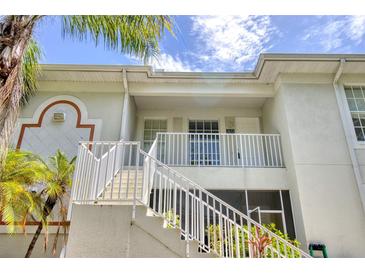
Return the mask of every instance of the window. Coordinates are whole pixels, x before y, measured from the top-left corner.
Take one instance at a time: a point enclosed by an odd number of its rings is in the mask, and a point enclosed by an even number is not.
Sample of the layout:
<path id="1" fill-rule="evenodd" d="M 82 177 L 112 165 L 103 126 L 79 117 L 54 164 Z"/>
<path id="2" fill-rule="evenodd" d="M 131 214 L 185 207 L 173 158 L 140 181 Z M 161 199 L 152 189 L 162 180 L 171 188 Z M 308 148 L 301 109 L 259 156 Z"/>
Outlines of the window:
<path id="1" fill-rule="evenodd" d="M 167 130 L 167 120 L 150 119 L 146 119 L 144 123 L 144 144 L 143 142 L 144 151 L 148 152 L 152 144 L 156 138 L 157 133 L 160 132 L 166 132 Z"/>
<path id="2" fill-rule="evenodd" d="M 214 120 L 189 120 L 189 133 L 193 133 L 190 136 L 190 159 L 191 165 L 219 165 L 219 134 L 218 121 Z"/>
<path id="3" fill-rule="evenodd" d="M 356 136 L 358 141 L 365 141 L 365 86 L 345 86 L 345 92 L 347 101 L 351 114 L 354 128 Z"/>
<path id="4" fill-rule="evenodd" d="M 221 199 L 238 210 L 249 216 L 254 220 L 262 224 L 269 224 L 274 223 L 278 229 L 285 233 L 287 233 L 292 240 L 296 237 L 295 232 L 294 223 L 289 192 L 286 190 L 208 190 L 214 195 Z"/>
<path id="5" fill-rule="evenodd" d="M 214 120 L 190 120 L 189 123 L 189 132 L 192 133 L 219 133 L 218 125 L 218 121 Z"/>

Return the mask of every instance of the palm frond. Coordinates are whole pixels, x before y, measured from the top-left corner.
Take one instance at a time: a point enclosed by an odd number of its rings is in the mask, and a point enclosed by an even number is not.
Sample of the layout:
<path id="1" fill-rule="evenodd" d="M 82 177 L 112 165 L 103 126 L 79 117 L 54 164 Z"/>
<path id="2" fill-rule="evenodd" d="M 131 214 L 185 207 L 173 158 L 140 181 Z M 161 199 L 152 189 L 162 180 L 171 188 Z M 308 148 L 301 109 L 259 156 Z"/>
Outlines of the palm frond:
<path id="1" fill-rule="evenodd" d="M 49 175 L 46 165 L 41 161 L 39 157 L 29 152 L 16 150 L 10 150 L 7 155 L 4 167 L 0 175 L 0 210 L 2 214 L 3 221 L 7 224 L 8 229 L 10 233 L 14 231 L 16 222 L 20 222 L 24 223 L 28 215 L 34 215 L 40 220 L 42 219 L 41 215 L 43 204 L 40 197 L 31 191 L 31 187 L 37 184 L 41 181 L 46 180 Z"/>
<path id="2" fill-rule="evenodd" d="M 10 181 L 6 182 L 0 182 L 0 193 L 1 201 L 0 208 L 2 215 L 3 221 L 7 224 L 8 230 L 10 233 L 14 232 L 16 222 L 23 221 L 25 217 L 29 212 L 34 210 L 34 205 L 32 197 L 28 190 L 23 185 L 16 181 Z"/>
<path id="3" fill-rule="evenodd" d="M 104 43 L 104 47 L 108 49 L 114 50 L 131 55 L 135 56 L 145 61 L 149 58 L 156 56 L 159 51 L 159 42 L 166 29 L 173 34 L 172 25 L 172 19 L 168 16 L 159 16 L 63 16 L 63 37 L 68 36 L 80 40 L 92 40 L 97 46 L 102 40 Z"/>
<path id="4" fill-rule="evenodd" d="M 5 164 L 3 169 L 0 175 L 0 182 L 10 180 L 18 181 L 30 185 L 45 180 L 50 176 L 47 167 L 40 157 L 30 152 L 14 150 L 10 150 L 7 155 Z"/>
<path id="5" fill-rule="evenodd" d="M 59 150 L 57 150 L 55 155 L 51 157 L 50 156 L 50 161 L 49 170 L 52 172 L 53 176 L 53 180 L 64 187 L 70 187 L 72 183 L 72 177 L 75 167 L 75 163 L 76 157 L 74 157 L 69 161 L 66 155 Z"/>
<path id="6" fill-rule="evenodd" d="M 22 60 L 21 77 L 22 81 L 23 93 L 21 100 L 21 105 L 24 105 L 29 102 L 29 98 L 34 95 L 37 89 L 37 78 L 40 72 L 40 67 L 38 62 L 41 56 L 41 52 L 40 48 L 34 39 L 31 39 L 28 44 L 23 56 Z"/>

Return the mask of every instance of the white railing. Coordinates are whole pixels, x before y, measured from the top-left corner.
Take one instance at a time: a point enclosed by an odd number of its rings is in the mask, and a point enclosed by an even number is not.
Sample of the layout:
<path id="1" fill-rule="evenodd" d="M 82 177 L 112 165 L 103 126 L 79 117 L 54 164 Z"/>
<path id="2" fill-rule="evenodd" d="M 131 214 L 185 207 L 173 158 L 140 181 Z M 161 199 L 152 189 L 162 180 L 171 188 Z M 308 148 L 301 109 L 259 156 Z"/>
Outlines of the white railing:
<path id="1" fill-rule="evenodd" d="M 114 200 L 113 196 L 117 195 L 118 199 L 124 198 L 121 196 L 122 188 L 122 183 L 126 182 L 126 191 L 131 190 L 134 185 L 132 179 L 138 177 L 138 162 L 136 158 L 139 154 L 140 142 L 125 142 L 121 141 L 117 142 L 80 142 L 79 149 L 73 183 L 72 196 L 74 201 L 86 203 L 98 200 Z M 118 193 L 112 192 L 111 197 L 105 196 L 105 191 L 108 187 L 114 191 L 116 187 L 120 187 Z M 126 175 L 126 179 L 121 176 Z M 119 172 L 120 178 L 117 177 Z"/>
<path id="2" fill-rule="evenodd" d="M 157 141 L 155 140 L 152 145 L 148 153 L 151 157 L 143 157 L 143 171 L 144 175 L 143 180 L 143 188 L 141 188 L 147 190 L 143 192 L 143 201 L 146 205 L 147 204 L 149 197 L 148 197 L 151 192 L 153 184 L 153 177 L 156 171 L 156 166 L 152 159 L 157 157 Z"/>
<path id="3" fill-rule="evenodd" d="M 187 253 L 189 253 L 189 241 L 198 241 L 200 252 L 211 252 L 221 257 L 241 258 L 246 257 L 272 257 L 276 258 L 289 257 L 311 257 L 291 243 L 285 240 L 204 189 L 197 184 L 155 158 L 157 154 L 157 140 L 152 146 L 149 153 L 142 151 L 138 142 L 114 142 L 116 150 L 110 149 L 106 152 L 112 160 L 102 167 L 106 170 L 112 165 L 112 170 L 115 178 L 109 181 L 97 179 L 100 172 L 100 162 L 94 161 L 97 157 L 89 157 L 91 145 L 96 149 L 94 144 L 81 144 L 75 179 L 71 198 L 73 202 L 83 203 L 131 201 L 134 206 L 134 217 L 136 204 L 142 204 L 150 208 L 154 214 L 163 218 L 169 227 L 173 227 L 179 229 L 187 244 Z M 101 194 L 90 193 L 84 189 L 100 189 L 100 183 L 105 192 Z M 119 170 L 116 169 L 118 156 L 112 151 L 119 151 L 124 154 L 120 158 L 120 165 Z M 120 190 L 131 187 L 133 191 L 131 196 L 127 189 L 126 196 L 121 195 Z M 93 170 L 88 163 L 95 165 L 99 164 L 99 168 Z M 266 245 L 260 246 L 259 241 L 266 238 Z M 120 174 L 124 174 L 124 179 L 116 180 Z M 130 172 L 135 172 L 134 176 L 130 176 Z M 84 177 L 84 173 L 93 175 Z M 127 170 L 126 174 L 121 171 Z M 140 169 L 139 165 L 144 165 Z"/>
<path id="4" fill-rule="evenodd" d="M 221 133 L 217 134 L 213 133 L 158 133 L 156 138 L 158 145 L 158 160 L 170 166 L 221 166 L 244 167 L 284 167 L 280 136 L 279 134 L 225 134 Z"/>

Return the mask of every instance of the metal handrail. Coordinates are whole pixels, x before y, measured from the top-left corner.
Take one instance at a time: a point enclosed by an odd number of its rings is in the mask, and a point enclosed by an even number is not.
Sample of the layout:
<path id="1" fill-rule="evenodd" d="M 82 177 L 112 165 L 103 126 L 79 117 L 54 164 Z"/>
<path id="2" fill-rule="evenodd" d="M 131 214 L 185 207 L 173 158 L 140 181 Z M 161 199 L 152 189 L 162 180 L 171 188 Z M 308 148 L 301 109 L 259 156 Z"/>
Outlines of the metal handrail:
<path id="1" fill-rule="evenodd" d="M 255 133 L 200 133 L 182 132 L 159 132 L 156 134 L 165 135 L 179 135 L 183 134 L 188 135 L 227 135 L 232 136 L 230 135 L 249 136 L 276 136 L 280 137 L 282 135 L 278 134 L 273 134 Z"/>
<path id="2" fill-rule="evenodd" d="M 306 253 L 289 242 L 274 233 L 254 220 L 248 217 L 248 216 L 241 212 L 222 200 L 203 188 L 202 187 L 185 176 L 166 165 L 142 150 L 140 150 L 140 153 L 147 157 L 152 158 L 158 165 L 163 167 L 168 170 L 172 173 L 188 182 L 193 187 L 200 190 L 201 191 L 213 199 L 220 204 L 238 215 L 243 218 L 250 223 L 258 227 L 264 231 L 268 234 L 278 239 L 286 245 L 290 247 L 294 250 L 300 253 L 303 257 L 307 257 L 310 258 L 310 256 Z"/>

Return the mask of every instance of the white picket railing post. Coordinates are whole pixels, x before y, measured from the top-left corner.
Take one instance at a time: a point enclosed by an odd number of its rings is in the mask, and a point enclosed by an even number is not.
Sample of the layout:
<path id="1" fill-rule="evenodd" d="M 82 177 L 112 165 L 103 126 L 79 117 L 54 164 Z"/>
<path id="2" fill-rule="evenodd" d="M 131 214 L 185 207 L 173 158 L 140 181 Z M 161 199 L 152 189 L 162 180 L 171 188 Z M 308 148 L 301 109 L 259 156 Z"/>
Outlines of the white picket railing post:
<path id="1" fill-rule="evenodd" d="M 136 159 L 135 163 L 136 167 L 136 171 L 137 171 L 135 175 L 134 181 L 134 185 L 133 202 L 132 219 L 133 220 L 135 220 L 136 216 L 136 212 L 137 194 L 137 190 L 138 172 L 138 168 L 140 153 L 140 143 L 138 143 L 136 147 Z"/>
<path id="2" fill-rule="evenodd" d="M 222 166 L 245 167 L 284 167 L 280 138 L 280 134 L 238 134 L 216 133 L 176 133 L 165 132 L 157 134 L 157 143 L 159 154 L 157 158 L 160 161 L 170 166 Z"/>
<path id="3" fill-rule="evenodd" d="M 185 198 L 185 231 L 186 249 L 186 257 L 189 257 L 189 248 L 190 222 L 190 196 L 190 190 L 188 184 L 186 185 Z"/>
<path id="4" fill-rule="evenodd" d="M 97 163 L 97 169 L 96 173 L 97 175 L 95 177 L 95 181 L 94 196 L 95 202 L 97 201 L 99 193 L 98 194 L 99 183 L 99 179 L 100 171 L 101 161 L 99 160 L 97 161 L 98 165 Z"/>
<path id="5" fill-rule="evenodd" d="M 83 165 L 81 158 L 83 157 L 81 157 L 79 158 L 83 151 L 82 145 L 83 144 L 79 143 L 78 148 L 77 159 L 76 157 L 75 171 L 73 175 L 73 182 L 71 187 L 71 191 L 68 209 L 67 214 L 67 220 L 71 220 L 71 216 L 73 201 L 75 200 L 77 191 L 80 184 L 79 180 L 79 176 L 80 170 Z"/>

